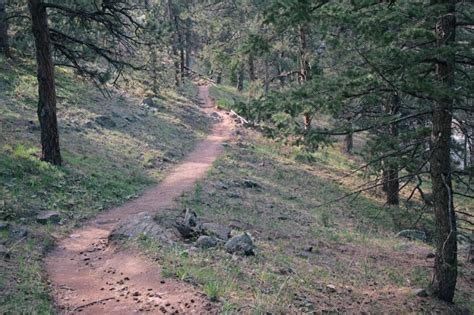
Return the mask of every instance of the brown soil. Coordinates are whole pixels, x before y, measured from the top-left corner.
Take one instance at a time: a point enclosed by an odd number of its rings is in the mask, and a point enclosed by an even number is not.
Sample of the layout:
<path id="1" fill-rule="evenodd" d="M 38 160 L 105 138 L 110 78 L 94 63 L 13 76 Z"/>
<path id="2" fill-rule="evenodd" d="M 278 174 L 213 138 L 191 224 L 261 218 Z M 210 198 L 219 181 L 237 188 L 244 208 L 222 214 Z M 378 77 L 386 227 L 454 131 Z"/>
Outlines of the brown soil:
<path id="1" fill-rule="evenodd" d="M 222 151 L 222 142 L 230 137 L 232 123 L 228 116 L 221 114 L 222 120 L 213 129 L 211 134 L 197 145 L 195 149 L 157 186 L 145 192 L 142 196 L 119 207 L 103 212 L 94 219 L 89 221 L 67 238 L 60 241 L 55 249 L 49 253 L 45 259 L 45 268 L 49 277 L 54 298 L 60 314 L 130 314 L 134 313 L 169 314 L 209 314 L 216 313 L 216 307 L 201 293 L 193 286 L 171 279 L 162 279 L 159 266 L 133 251 L 115 247 L 108 243 L 108 234 L 120 221 L 137 213 L 146 212 L 153 213 L 172 206 L 175 198 L 193 187 L 196 180 L 202 178 Z M 208 112 L 214 111 L 208 95 L 208 86 L 199 86 L 199 92 L 204 104 L 203 109 Z"/>

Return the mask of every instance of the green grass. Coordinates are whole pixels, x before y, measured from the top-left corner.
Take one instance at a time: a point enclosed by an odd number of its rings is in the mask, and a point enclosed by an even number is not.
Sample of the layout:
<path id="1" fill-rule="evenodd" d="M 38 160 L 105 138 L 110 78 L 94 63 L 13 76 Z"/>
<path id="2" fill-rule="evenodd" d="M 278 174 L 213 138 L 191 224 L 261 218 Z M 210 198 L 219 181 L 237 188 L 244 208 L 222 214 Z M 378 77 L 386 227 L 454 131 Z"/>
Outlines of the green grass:
<path id="1" fill-rule="evenodd" d="M 135 91 L 128 91 L 129 97 L 125 97 L 115 90 L 107 97 L 92 86 L 75 77 L 71 73 L 58 68 L 56 72 L 58 103 L 58 116 L 61 146 L 64 163 L 62 167 L 52 166 L 39 160 L 41 150 L 39 144 L 39 127 L 36 115 L 37 86 L 34 65 L 24 60 L 16 60 L 14 64 L 0 59 L 0 221 L 9 221 L 11 229 L 26 228 L 28 235 L 20 240 L 11 239 L 8 231 L 0 231 L 1 243 L 11 250 L 11 258 L 3 263 L 0 269 L 0 313 L 17 314 L 49 314 L 52 308 L 41 268 L 40 259 L 47 247 L 51 245 L 51 234 L 63 235 L 98 212 L 121 204 L 137 196 L 147 188 L 161 180 L 169 168 L 177 163 L 209 130 L 210 120 L 196 107 L 197 89 L 190 85 L 183 86 L 179 93 L 167 89 L 153 100 L 160 106 L 155 110 L 141 106 L 141 95 L 132 96 Z M 48 210 L 60 211 L 62 219 L 60 225 L 39 225 L 34 218 L 40 213 Z M 115 122 L 111 125 L 100 125 L 96 119 L 102 115 Z"/>

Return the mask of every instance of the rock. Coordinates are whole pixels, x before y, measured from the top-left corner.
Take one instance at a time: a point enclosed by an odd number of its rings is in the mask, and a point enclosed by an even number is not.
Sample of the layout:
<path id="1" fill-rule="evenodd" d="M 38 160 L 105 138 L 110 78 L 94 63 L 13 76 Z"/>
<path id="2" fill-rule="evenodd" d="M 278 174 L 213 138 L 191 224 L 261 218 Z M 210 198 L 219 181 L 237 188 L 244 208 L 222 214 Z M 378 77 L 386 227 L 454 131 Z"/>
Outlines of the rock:
<path id="1" fill-rule="evenodd" d="M 196 242 L 195 245 L 200 248 L 209 248 L 216 247 L 218 244 L 218 240 L 215 238 L 211 236 L 200 236 Z"/>
<path id="2" fill-rule="evenodd" d="M 173 237 L 173 233 L 169 231 L 173 226 L 172 222 L 164 220 L 156 219 L 147 213 L 142 213 L 133 217 L 133 218 L 118 225 L 112 230 L 108 237 L 109 241 L 120 241 L 141 236 L 145 236 L 154 240 L 170 245 L 175 243 L 175 237 Z"/>
<path id="3" fill-rule="evenodd" d="M 331 284 L 327 284 L 329 285 L 326 285 L 326 288 L 329 293 L 333 293 L 337 292 L 336 286 Z"/>
<path id="4" fill-rule="evenodd" d="M 9 233 L 9 238 L 13 240 L 18 240 L 23 238 L 27 236 L 28 235 L 28 231 L 26 228 L 20 227 L 16 227 L 18 228 L 11 229 Z"/>
<path id="5" fill-rule="evenodd" d="M 229 238 L 231 233 L 231 229 L 220 225 L 215 223 L 202 223 L 200 227 L 203 234 L 216 237 L 222 240 L 227 241 Z"/>
<path id="6" fill-rule="evenodd" d="M 396 234 L 396 237 L 401 237 L 406 238 L 412 240 L 419 240 L 425 242 L 427 241 L 426 233 L 422 231 L 418 230 L 402 230 Z"/>
<path id="7" fill-rule="evenodd" d="M 413 289 L 412 292 L 412 294 L 417 296 L 420 297 L 427 297 L 429 296 L 428 292 L 424 289 Z"/>
<path id="8" fill-rule="evenodd" d="M 107 128 L 111 128 L 116 127 L 116 123 L 110 117 L 104 116 L 98 116 L 95 118 L 95 122 L 101 126 Z"/>
<path id="9" fill-rule="evenodd" d="M 187 238 L 185 239 L 196 237 L 199 233 L 193 228 L 188 225 L 176 222 L 173 225 L 182 237 Z"/>
<path id="10" fill-rule="evenodd" d="M 229 240 L 227 241 L 225 245 L 225 249 L 228 253 L 248 256 L 250 255 L 254 255 L 255 246 L 252 240 L 248 234 L 244 233 L 233 237 Z"/>
<path id="11" fill-rule="evenodd" d="M 242 196 L 237 193 L 233 192 L 229 192 L 228 194 L 227 192 L 227 196 L 230 198 L 236 199 L 240 199 L 241 197 Z"/>
<path id="12" fill-rule="evenodd" d="M 152 97 L 148 97 L 143 99 L 142 104 L 150 107 L 155 107 L 156 105 Z"/>
<path id="13" fill-rule="evenodd" d="M 184 219 L 183 224 L 188 226 L 191 227 L 196 227 L 198 224 L 197 214 L 192 210 L 190 209 L 186 209 L 185 215 Z"/>
<path id="14" fill-rule="evenodd" d="M 298 256 L 302 258 L 306 258 L 307 259 L 311 257 L 311 253 L 307 251 L 301 251 L 297 253 L 297 257 Z"/>
<path id="15" fill-rule="evenodd" d="M 218 181 L 218 182 L 213 183 L 213 186 L 217 188 L 218 189 L 227 190 L 229 188 L 228 185 L 227 185 L 223 182 L 222 181 Z"/>
<path id="16" fill-rule="evenodd" d="M 36 221 L 41 224 L 54 223 L 58 223 L 61 219 L 60 213 L 56 211 L 47 211 L 45 212 L 40 214 L 36 217 Z"/>
<path id="17" fill-rule="evenodd" d="M 435 254 L 434 253 L 430 253 L 425 257 L 428 259 L 435 258 Z"/>
<path id="18" fill-rule="evenodd" d="M 83 124 L 83 127 L 86 128 L 93 128 L 94 126 L 94 122 L 89 120 L 87 122 Z"/>
<path id="19" fill-rule="evenodd" d="M 242 186 L 245 188 L 260 188 L 261 186 L 257 183 L 251 180 L 245 180 L 242 182 Z"/>
<path id="20" fill-rule="evenodd" d="M 6 259 L 10 258 L 10 254 L 9 251 L 4 245 L 0 244 L 0 258 L 6 258 Z"/>

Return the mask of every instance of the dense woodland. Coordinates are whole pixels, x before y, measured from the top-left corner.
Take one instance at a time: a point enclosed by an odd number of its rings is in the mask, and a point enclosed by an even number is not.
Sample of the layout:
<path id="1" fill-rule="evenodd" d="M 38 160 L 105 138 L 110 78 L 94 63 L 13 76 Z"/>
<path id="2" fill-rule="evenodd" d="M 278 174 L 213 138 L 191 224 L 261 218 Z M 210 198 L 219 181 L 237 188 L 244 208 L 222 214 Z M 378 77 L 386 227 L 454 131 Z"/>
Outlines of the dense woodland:
<path id="1" fill-rule="evenodd" d="M 139 85 L 145 87 L 143 96 L 157 97 L 165 89 L 178 89 L 194 78 L 213 86 L 234 86 L 241 97 L 231 104 L 223 100 L 217 106 L 234 111 L 247 127 L 258 131 L 270 139 L 299 148 L 307 155 L 329 146 L 340 145 L 342 155 L 359 162 L 352 175 L 363 174 L 364 182 L 339 198 L 352 198 L 378 190 L 384 193 L 384 211 L 400 208 L 411 208 L 410 218 L 429 217 L 433 221 L 432 240 L 435 250 L 433 272 L 428 291 L 434 298 L 453 303 L 458 275 L 458 243 L 460 239 L 473 241 L 474 124 L 474 4 L 469 1 L 445 0 L 341 1 L 321 0 L 92 0 L 61 1 L 49 0 L 1 0 L 0 5 L 0 52 L 5 60 L 14 63 L 34 62 L 37 68 L 37 113 L 40 129 L 41 160 L 57 166 L 63 163 L 57 115 L 56 71 L 68 71 L 94 85 L 106 96 L 112 91 L 132 89 Z M 357 138 L 363 139 L 363 144 L 356 147 Z"/>

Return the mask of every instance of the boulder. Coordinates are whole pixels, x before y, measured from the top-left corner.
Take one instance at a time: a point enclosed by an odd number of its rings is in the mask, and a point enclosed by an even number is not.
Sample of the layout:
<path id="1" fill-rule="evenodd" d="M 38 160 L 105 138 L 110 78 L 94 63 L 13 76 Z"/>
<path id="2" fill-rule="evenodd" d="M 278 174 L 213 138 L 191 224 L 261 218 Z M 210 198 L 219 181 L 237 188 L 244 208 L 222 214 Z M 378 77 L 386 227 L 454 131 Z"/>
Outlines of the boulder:
<path id="1" fill-rule="evenodd" d="M 216 238 L 211 236 L 207 236 L 203 235 L 198 238 L 195 244 L 197 247 L 202 248 L 210 248 L 215 247 L 217 246 L 219 242 Z"/>
<path id="2" fill-rule="evenodd" d="M 224 226 L 214 223 L 202 223 L 200 227 L 202 233 L 209 236 L 213 236 L 225 241 L 229 239 L 231 233 L 231 229 Z"/>
<path id="3" fill-rule="evenodd" d="M 229 240 L 227 241 L 225 245 L 225 249 L 228 253 L 242 255 L 247 256 L 254 255 L 255 246 L 252 240 L 248 234 L 244 233 L 233 237 Z"/>
<path id="4" fill-rule="evenodd" d="M 406 229 L 408 230 L 403 230 L 397 233 L 396 236 L 397 237 L 402 238 L 406 238 L 412 240 L 419 240 L 425 242 L 427 241 L 427 237 L 425 232 L 418 230 L 414 230 Z"/>
<path id="5" fill-rule="evenodd" d="M 156 240 L 166 244 L 174 244 L 175 240 L 171 231 L 172 223 L 164 220 L 159 220 L 146 213 L 141 213 L 133 218 L 118 225 L 112 230 L 108 237 L 109 241 L 120 241 L 141 236 L 145 236 L 154 240 Z"/>
<path id="6" fill-rule="evenodd" d="M 55 223 L 59 223 L 61 219 L 61 216 L 59 212 L 55 211 L 47 211 L 40 214 L 36 217 L 36 221 L 41 224 Z"/>

